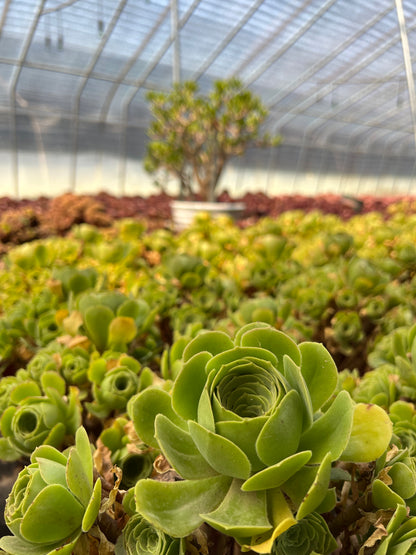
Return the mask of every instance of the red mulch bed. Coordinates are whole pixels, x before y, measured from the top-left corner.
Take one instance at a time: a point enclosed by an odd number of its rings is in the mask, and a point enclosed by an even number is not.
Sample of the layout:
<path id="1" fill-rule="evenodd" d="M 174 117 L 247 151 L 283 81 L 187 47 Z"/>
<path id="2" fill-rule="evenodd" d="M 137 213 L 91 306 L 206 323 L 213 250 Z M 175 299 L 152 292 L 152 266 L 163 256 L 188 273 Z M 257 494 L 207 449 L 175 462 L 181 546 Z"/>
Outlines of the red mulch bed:
<path id="1" fill-rule="evenodd" d="M 226 192 L 221 194 L 218 200 L 227 201 L 233 200 L 245 202 L 246 206 L 244 217 L 240 223 L 244 226 L 251 224 L 261 217 L 266 216 L 275 217 L 288 210 L 301 210 L 307 212 L 316 210 L 337 215 L 343 219 L 348 219 L 356 214 L 377 211 L 389 217 L 389 205 L 400 202 L 405 212 L 416 212 L 416 197 L 406 196 L 386 196 L 382 197 L 367 195 L 355 198 L 333 194 L 321 194 L 312 197 L 298 194 L 290 195 L 283 195 L 270 197 L 263 193 L 248 193 L 240 198 L 232 199 Z M 173 198 L 163 193 L 147 197 L 137 196 L 117 197 L 104 192 L 93 195 L 87 195 L 89 199 L 96 201 L 101 205 L 105 213 L 112 219 L 131 217 L 147 220 L 150 228 L 171 226 L 171 214 L 170 203 Z M 53 199 L 42 197 L 32 200 L 27 199 L 17 200 L 6 197 L 0 197 L 0 220 L 8 211 L 31 208 L 45 220 L 54 208 Z M 66 230 L 57 230 L 61 232 Z"/>

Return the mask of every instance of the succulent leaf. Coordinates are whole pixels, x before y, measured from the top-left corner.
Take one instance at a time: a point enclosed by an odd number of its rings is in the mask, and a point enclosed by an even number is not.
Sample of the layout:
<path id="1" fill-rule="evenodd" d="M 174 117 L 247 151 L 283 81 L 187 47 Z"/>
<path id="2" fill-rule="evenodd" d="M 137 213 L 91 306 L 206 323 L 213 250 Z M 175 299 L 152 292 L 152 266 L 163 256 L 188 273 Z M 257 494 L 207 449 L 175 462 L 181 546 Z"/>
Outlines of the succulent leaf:
<path id="1" fill-rule="evenodd" d="M 351 433 L 349 440 L 341 456 L 342 460 L 357 462 L 368 462 L 376 459 L 382 455 L 387 448 L 391 438 L 393 425 L 387 413 L 379 406 L 370 404 L 358 403 L 354 409 L 353 421 Z"/>
<path id="2" fill-rule="evenodd" d="M 155 421 L 155 436 L 165 456 L 171 464 L 183 478 L 194 479 L 216 475 L 217 473 L 208 463 L 197 448 L 190 433 L 177 426 L 168 418 L 162 414 L 157 414 Z"/>
<path id="3" fill-rule="evenodd" d="M 140 439 L 145 443 L 153 447 L 158 448 L 158 443 L 155 437 L 155 419 L 158 414 L 163 414 L 175 424 L 181 427 L 186 428 L 183 420 L 173 411 L 172 407 L 171 396 L 166 391 L 153 387 L 147 388 L 131 399 L 128 405 L 128 412 L 134 424 L 135 429 Z"/>
<path id="4" fill-rule="evenodd" d="M 261 471 L 253 475 L 242 484 L 242 491 L 252 491 L 276 488 L 283 484 L 291 477 L 299 471 L 304 465 L 308 463 L 312 455 L 312 451 L 303 451 L 290 456 L 273 465 L 268 467 Z"/>
<path id="5" fill-rule="evenodd" d="M 336 387 L 338 378 L 338 373 L 335 363 L 330 354 L 322 344 L 310 342 L 304 342 L 299 345 L 299 349 L 301 353 L 302 360 L 300 368 L 302 374 L 305 379 L 311 398 L 312 406 L 314 413 L 323 406 L 326 401 L 330 398 Z"/>
<path id="6" fill-rule="evenodd" d="M 261 535 L 273 528 L 268 517 L 266 494 L 265 492 L 245 492 L 241 490 L 241 480 L 233 480 L 230 488 L 220 505 L 213 511 L 209 513 L 201 514 L 201 517 L 214 528 L 227 535 L 239 537 L 247 537 Z"/>
<path id="7" fill-rule="evenodd" d="M 150 479 L 140 480 L 135 487 L 136 509 L 147 520 L 155 526 L 173 537 L 186 537 L 202 524 L 203 519 L 200 515 L 213 511 L 225 496 L 231 484 L 232 478 L 225 476 L 217 476 L 196 480 L 189 480 L 174 482 L 160 482 Z M 155 499 L 163 499 L 163 505 L 153 503 Z M 178 514 L 182 515 L 178 521 Z"/>
<path id="8" fill-rule="evenodd" d="M 46 486 L 35 498 L 27 509 L 20 525 L 20 532 L 23 538 L 31 542 L 38 544 L 45 544 L 64 540 L 78 529 L 81 524 L 84 511 L 82 506 L 71 494 L 66 488 L 58 484 L 52 484 Z"/>
<path id="9" fill-rule="evenodd" d="M 349 440 L 350 436 L 353 419 L 353 403 L 349 395 L 346 391 L 341 391 L 327 411 L 315 421 L 311 427 L 301 436 L 299 447 L 300 450 L 312 450 L 312 456 L 311 463 L 321 462 L 329 451 L 331 452 L 332 460 L 337 460 L 344 451 Z"/>
<path id="10" fill-rule="evenodd" d="M 210 466 L 219 473 L 227 476 L 231 476 L 236 478 L 247 479 L 251 471 L 251 464 L 246 454 L 235 444 L 226 438 L 214 433 L 195 422 L 189 421 L 189 431 L 191 436 L 200 452 Z"/>
<path id="11" fill-rule="evenodd" d="M 296 390 L 292 390 L 286 394 L 273 415 L 267 421 L 260 433 L 255 444 L 257 452 L 260 458 L 267 466 L 271 466 L 288 457 L 296 453 L 301 436 L 303 421 L 303 407 L 301 399 Z"/>

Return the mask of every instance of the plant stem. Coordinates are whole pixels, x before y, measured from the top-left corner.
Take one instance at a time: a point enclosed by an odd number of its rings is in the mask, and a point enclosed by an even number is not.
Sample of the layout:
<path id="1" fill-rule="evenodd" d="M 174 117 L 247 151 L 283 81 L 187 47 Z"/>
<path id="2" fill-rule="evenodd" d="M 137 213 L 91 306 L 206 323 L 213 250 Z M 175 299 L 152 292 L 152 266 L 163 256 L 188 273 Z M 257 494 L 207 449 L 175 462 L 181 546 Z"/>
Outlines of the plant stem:
<path id="1" fill-rule="evenodd" d="M 345 507 L 332 518 L 328 518 L 328 527 L 335 538 L 337 537 L 354 523 L 362 517 L 364 512 L 371 512 L 375 511 L 372 501 L 372 497 L 370 492 L 368 492 L 363 495 L 355 502 Z"/>

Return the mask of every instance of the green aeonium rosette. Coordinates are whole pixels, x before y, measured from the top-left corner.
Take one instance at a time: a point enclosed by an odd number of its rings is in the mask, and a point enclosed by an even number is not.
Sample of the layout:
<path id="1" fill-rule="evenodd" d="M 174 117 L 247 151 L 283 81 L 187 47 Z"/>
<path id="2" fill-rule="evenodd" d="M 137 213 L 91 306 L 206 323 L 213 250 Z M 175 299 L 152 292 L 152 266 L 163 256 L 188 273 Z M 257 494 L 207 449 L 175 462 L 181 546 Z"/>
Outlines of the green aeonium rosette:
<path id="1" fill-rule="evenodd" d="M 242 545 L 261 553 L 269 553 L 275 538 L 313 512 L 322 513 L 331 510 L 335 503 L 335 492 L 329 488 L 331 463 L 342 458 L 355 462 L 368 462 L 380 456 L 387 448 L 391 435 L 391 422 L 384 410 L 376 406 L 355 404 L 346 390 L 332 398 L 337 384 L 337 369 L 329 353 L 322 344 L 307 342 L 297 345 L 285 334 L 266 324 L 257 322 L 242 327 L 232 340 L 226 333 L 215 331 L 201 332 L 183 350 L 182 366 L 170 392 L 154 387 L 147 388 L 130 401 L 128 410 L 140 439 L 149 445 L 159 448 L 183 480 L 172 482 L 162 482 L 150 479 L 139 480 L 135 488 L 137 511 L 156 527 L 175 537 L 185 537 L 205 522 L 224 534 L 234 537 Z M 324 403 L 330 408 L 323 412 Z"/>
<path id="2" fill-rule="evenodd" d="M 44 445 L 36 449 L 32 455 L 30 464 L 21 471 L 6 502 L 5 521 L 13 535 L 0 538 L 0 548 L 10 555 L 51 555 L 58 552 L 62 555 L 70 555 L 83 532 L 87 532 L 92 526 L 97 518 L 101 502 L 101 482 L 99 478 L 93 485 L 93 462 L 91 448 L 85 428 L 78 428 L 75 445 L 63 453 L 53 447 Z"/>
<path id="3" fill-rule="evenodd" d="M 135 513 L 128 521 L 116 545 L 115 554 L 118 555 L 184 555 L 184 541 L 177 538 L 172 538 L 159 529 L 156 528 L 144 519 L 140 514 Z"/>
<path id="4" fill-rule="evenodd" d="M 329 531 L 327 523 L 321 515 L 313 512 L 308 515 L 277 538 L 272 549 L 272 555 L 309 555 L 313 553 L 324 555 L 331 553 L 337 548 L 337 543 Z"/>
<path id="5" fill-rule="evenodd" d="M 37 387 L 36 383 L 28 381 L 21 384 L 11 393 L 11 398 L 17 402 L 9 407 L 2 413 L 0 420 L 0 429 L 2 436 L 0 443 L 0 455 L 8 448 L 10 452 L 9 460 L 16 459 L 23 455 L 30 456 L 34 449 L 43 444 L 51 445 L 57 448 L 64 446 L 66 436 L 74 435 L 81 422 L 81 410 L 76 388 L 71 388 L 68 395 L 61 395 L 62 391 L 59 391 L 53 387 L 45 387 L 45 392 L 43 396 L 40 390 L 34 391 Z"/>

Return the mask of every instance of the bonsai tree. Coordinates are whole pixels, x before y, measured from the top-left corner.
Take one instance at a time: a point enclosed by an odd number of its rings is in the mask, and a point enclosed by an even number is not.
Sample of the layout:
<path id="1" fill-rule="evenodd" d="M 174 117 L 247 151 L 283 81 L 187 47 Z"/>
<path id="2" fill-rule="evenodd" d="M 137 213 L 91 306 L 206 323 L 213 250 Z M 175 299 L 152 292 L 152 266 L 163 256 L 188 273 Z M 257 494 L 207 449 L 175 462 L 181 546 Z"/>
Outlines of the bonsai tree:
<path id="1" fill-rule="evenodd" d="M 148 133 L 150 140 L 145 161 L 146 170 L 153 173 L 163 170 L 179 180 L 180 188 L 180 198 L 192 198 L 196 196 L 203 201 L 213 201 L 219 180 L 226 163 L 231 157 L 243 155 L 249 146 L 277 146 L 281 140 L 280 136 L 273 137 L 260 133 L 260 128 L 268 113 L 261 100 L 244 87 L 240 80 L 235 78 L 216 82 L 208 96 L 199 95 L 197 82 L 190 81 L 175 84 L 170 92 L 150 92 L 147 96 L 154 119 L 149 126 Z"/>

